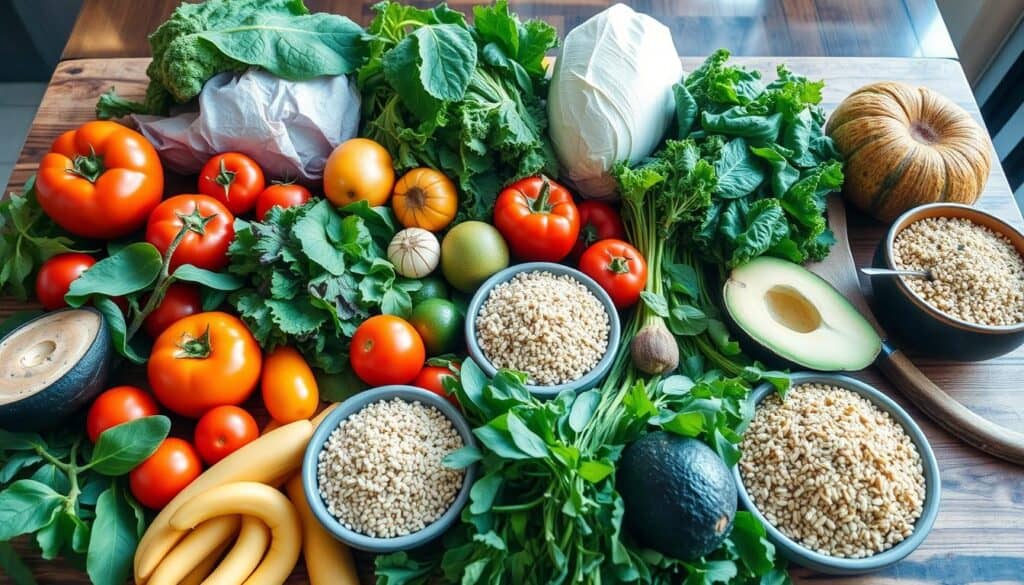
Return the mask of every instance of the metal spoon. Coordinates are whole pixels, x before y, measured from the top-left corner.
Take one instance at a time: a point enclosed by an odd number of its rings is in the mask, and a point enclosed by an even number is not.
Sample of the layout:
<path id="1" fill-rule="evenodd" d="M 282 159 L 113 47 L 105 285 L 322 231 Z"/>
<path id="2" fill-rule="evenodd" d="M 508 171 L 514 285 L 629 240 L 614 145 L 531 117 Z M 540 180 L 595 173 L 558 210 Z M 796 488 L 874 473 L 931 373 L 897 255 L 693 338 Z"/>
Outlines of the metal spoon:
<path id="1" fill-rule="evenodd" d="M 933 280 L 933 275 L 931 270 L 890 269 L 867 267 L 863 267 L 859 270 L 864 274 L 872 277 L 879 276 L 902 276 L 918 278 L 924 278 L 928 280 Z"/>

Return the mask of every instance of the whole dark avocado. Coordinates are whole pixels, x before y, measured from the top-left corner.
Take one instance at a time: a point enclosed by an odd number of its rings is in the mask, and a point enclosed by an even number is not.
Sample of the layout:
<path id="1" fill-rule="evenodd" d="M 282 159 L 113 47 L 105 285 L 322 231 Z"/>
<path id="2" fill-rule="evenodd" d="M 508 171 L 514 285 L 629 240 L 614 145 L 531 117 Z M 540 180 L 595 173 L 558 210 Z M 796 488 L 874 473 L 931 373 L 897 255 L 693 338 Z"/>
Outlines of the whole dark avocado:
<path id="1" fill-rule="evenodd" d="M 102 314 L 93 308 L 78 308 L 49 312 L 18 326 L 0 339 L 0 428 L 15 431 L 41 431 L 57 427 L 70 415 L 83 408 L 106 387 L 113 351 L 109 332 Z"/>
<path id="2" fill-rule="evenodd" d="M 646 434 L 624 450 L 617 474 L 617 488 L 624 500 L 626 528 L 641 544 L 671 557 L 683 560 L 694 560 L 715 550 L 729 533 L 737 508 L 737 493 L 732 474 L 718 455 L 701 441 L 662 431 Z"/>

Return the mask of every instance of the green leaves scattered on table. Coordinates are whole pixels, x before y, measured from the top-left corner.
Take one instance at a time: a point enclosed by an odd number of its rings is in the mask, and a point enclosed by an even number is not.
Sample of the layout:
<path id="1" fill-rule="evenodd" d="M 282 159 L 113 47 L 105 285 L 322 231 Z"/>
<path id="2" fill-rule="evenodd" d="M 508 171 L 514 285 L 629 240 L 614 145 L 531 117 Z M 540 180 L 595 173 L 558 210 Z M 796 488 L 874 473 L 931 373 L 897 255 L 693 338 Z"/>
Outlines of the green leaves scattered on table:
<path id="1" fill-rule="evenodd" d="M 11 576 L 16 585 L 32 584 L 31 576 L 6 542 L 25 534 L 34 534 L 43 559 L 63 558 L 85 570 L 95 585 L 122 585 L 128 578 L 136 545 L 146 526 L 145 512 L 127 491 L 122 476 L 150 456 L 168 435 L 170 420 L 163 416 L 150 416 L 121 424 L 102 432 L 94 448 L 83 435 L 62 431 L 43 436 L 35 433 L 14 433 L 0 429 L 0 567 Z"/>
<path id="2" fill-rule="evenodd" d="M 315 366 L 330 374 L 344 373 L 348 367 L 348 341 L 362 322 L 376 312 L 408 317 L 412 308 L 411 293 L 419 289 L 421 282 L 398 276 L 386 255 L 386 249 L 397 228 L 389 207 L 372 208 L 362 201 L 338 211 L 325 199 L 301 206 L 287 209 L 273 208 L 263 222 L 236 223 L 236 240 L 230 246 L 230 272 L 244 279 L 247 285 L 229 299 L 261 345 L 268 351 L 280 345 L 293 345 Z"/>

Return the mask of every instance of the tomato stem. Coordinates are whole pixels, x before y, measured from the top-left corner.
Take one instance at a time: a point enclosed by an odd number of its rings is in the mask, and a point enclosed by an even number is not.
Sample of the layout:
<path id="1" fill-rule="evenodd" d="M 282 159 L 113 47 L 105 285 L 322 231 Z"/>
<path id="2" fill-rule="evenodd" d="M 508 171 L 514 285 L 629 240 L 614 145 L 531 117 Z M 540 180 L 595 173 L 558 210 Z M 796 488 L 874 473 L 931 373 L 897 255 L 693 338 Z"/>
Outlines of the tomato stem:
<path id="1" fill-rule="evenodd" d="M 88 156 L 84 155 L 76 155 L 72 162 L 73 166 L 68 172 L 85 179 L 91 183 L 95 183 L 105 170 L 102 157 L 96 154 L 92 146 L 90 144 L 90 153 Z"/>
<path id="2" fill-rule="evenodd" d="M 535 213 L 548 213 L 551 211 L 552 207 L 549 202 L 551 186 L 550 182 L 546 176 L 542 176 L 542 184 L 541 189 L 537 197 L 531 204 L 531 211 Z"/>
<path id="3" fill-rule="evenodd" d="M 629 264 L 630 258 L 623 256 L 612 256 L 608 264 L 608 270 L 616 274 L 626 274 L 630 272 Z"/>
<path id="4" fill-rule="evenodd" d="M 229 200 L 229 190 L 235 179 L 237 173 L 226 168 L 224 158 L 221 158 L 219 162 L 219 172 L 214 179 L 215 182 L 223 187 L 226 201 Z"/>
<path id="5" fill-rule="evenodd" d="M 185 334 L 182 338 L 178 345 L 179 350 L 175 355 L 176 358 L 192 359 L 204 359 L 210 356 L 211 350 L 209 325 L 208 324 L 202 335 L 194 338 Z"/>

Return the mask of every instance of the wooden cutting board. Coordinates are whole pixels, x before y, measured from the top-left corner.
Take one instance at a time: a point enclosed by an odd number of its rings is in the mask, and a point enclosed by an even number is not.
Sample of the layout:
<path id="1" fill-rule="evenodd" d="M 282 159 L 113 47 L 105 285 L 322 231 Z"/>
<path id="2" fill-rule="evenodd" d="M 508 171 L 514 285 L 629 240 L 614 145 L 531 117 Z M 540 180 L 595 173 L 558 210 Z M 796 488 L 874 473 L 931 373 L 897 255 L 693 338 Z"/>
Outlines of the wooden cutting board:
<path id="1" fill-rule="evenodd" d="M 904 562 L 871 576 L 842 578 L 818 576 L 799 568 L 792 571 L 797 582 L 885 584 L 892 583 L 955 583 L 986 582 L 1019 583 L 1024 577 L 1024 470 L 970 448 L 928 420 L 888 384 L 874 368 L 855 375 L 889 393 L 916 418 L 931 442 L 942 469 L 944 495 L 940 515 L 930 536 L 920 548 Z M 96 96 L 114 86 L 126 97 L 142 96 L 145 86 L 146 59 L 92 59 L 63 62 L 58 66 L 13 173 L 9 189 L 18 189 L 31 174 L 53 140 L 62 132 L 93 118 Z M 980 120 L 977 106 L 958 62 L 943 59 L 793 58 L 735 58 L 739 62 L 773 76 L 776 63 L 785 62 L 796 72 L 825 80 L 824 104 L 829 110 L 854 89 L 871 82 L 892 79 L 929 86 L 952 99 Z M 1024 349 L 998 359 L 974 364 L 944 363 L 910 356 L 923 373 L 957 400 L 990 421 L 1024 433 Z M 996 164 L 979 205 L 1021 228 L 1024 224 L 1001 168 Z M 857 266 L 865 266 L 885 227 L 851 210 L 847 220 L 852 255 Z M 30 564 L 40 584 L 78 585 L 88 583 L 84 575 L 39 558 L 34 542 L 18 541 L 18 548 Z M 0 317 L 30 306 L 8 298 L 0 300 Z M 702 58 L 683 58 L 684 69 L 690 71 L 702 62 Z M 360 557 L 366 582 L 370 583 L 369 556 Z M 288 583 L 308 583 L 301 567 Z M 179 181 L 180 193 L 192 188 L 187 182 Z"/>

